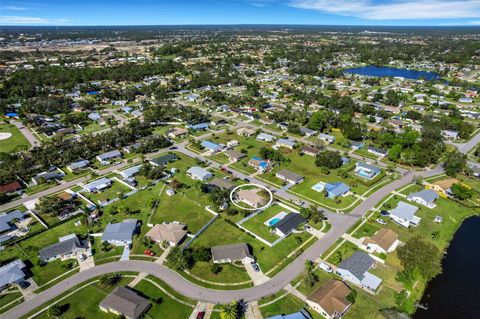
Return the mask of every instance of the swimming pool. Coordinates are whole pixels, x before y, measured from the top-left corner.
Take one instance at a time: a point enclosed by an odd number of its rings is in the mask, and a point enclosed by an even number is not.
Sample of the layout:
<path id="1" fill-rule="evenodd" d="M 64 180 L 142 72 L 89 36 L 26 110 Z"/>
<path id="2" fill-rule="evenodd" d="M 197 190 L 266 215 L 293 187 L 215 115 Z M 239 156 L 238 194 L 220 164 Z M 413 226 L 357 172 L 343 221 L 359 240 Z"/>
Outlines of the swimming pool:
<path id="1" fill-rule="evenodd" d="M 274 218 L 270 220 L 269 221 L 269 225 L 272 226 L 273 226 L 280 221 L 281 221 L 281 218 L 276 217 L 278 218 Z"/>
<path id="2" fill-rule="evenodd" d="M 266 221 L 265 223 L 264 221 L 264 225 L 271 227 L 275 225 L 283 219 L 287 214 L 285 211 L 282 211 L 280 212 Z"/>
<path id="3" fill-rule="evenodd" d="M 311 188 L 316 191 L 318 192 L 322 192 L 323 191 L 325 187 L 325 183 L 321 182 L 318 182 L 318 183 L 312 186 Z"/>

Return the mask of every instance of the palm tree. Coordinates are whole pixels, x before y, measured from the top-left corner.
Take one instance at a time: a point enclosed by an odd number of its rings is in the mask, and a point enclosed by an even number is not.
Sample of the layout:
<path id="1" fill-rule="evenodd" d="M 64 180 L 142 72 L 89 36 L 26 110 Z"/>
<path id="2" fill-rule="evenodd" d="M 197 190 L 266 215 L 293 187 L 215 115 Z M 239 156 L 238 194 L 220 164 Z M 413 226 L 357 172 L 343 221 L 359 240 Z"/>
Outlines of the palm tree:
<path id="1" fill-rule="evenodd" d="M 237 301 L 233 300 L 230 304 L 224 305 L 222 305 L 220 315 L 222 319 L 237 319 L 238 317 L 238 306 Z"/>

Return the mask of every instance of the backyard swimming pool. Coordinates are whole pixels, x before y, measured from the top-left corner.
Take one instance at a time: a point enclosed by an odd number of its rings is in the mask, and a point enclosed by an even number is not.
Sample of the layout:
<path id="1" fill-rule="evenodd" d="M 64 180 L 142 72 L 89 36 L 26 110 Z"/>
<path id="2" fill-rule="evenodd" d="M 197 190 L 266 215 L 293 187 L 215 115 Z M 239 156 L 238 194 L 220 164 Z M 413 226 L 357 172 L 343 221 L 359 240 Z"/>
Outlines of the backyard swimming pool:
<path id="1" fill-rule="evenodd" d="M 264 225 L 271 227 L 273 226 L 282 220 L 287 214 L 286 212 L 282 211 L 280 212 L 265 222 Z"/>
<path id="2" fill-rule="evenodd" d="M 318 192 L 322 192 L 323 191 L 325 187 L 325 183 L 321 182 L 318 182 L 318 183 L 312 186 L 311 188 L 316 191 Z"/>

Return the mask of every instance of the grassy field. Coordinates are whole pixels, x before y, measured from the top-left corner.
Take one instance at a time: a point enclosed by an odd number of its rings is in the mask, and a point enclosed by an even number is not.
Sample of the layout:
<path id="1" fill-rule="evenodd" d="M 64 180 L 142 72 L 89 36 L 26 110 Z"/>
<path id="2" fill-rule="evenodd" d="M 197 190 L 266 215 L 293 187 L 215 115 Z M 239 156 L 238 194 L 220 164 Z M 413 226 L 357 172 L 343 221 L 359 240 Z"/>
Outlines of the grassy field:
<path id="1" fill-rule="evenodd" d="M 203 279 L 214 282 L 225 283 L 237 283 L 251 280 L 247 273 L 243 266 L 239 266 L 228 264 L 220 264 L 221 270 L 218 274 L 214 274 L 211 270 L 213 262 L 196 262 L 193 268 L 189 270 L 192 274 Z"/>
<path id="2" fill-rule="evenodd" d="M 23 135 L 20 131 L 16 126 L 12 124 L 0 123 L 0 133 L 9 133 L 12 135 L 8 138 L 0 140 L 0 148 L 2 152 L 9 153 L 27 149 L 31 146 L 27 139 Z"/>
<path id="3" fill-rule="evenodd" d="M 272 242 L 279 238 L 279 237 L 272 232 L 269 226 L 266 226 L 264 223 L 277 214 L 281 212 L 290 213 L 291 211 L 284 208 L 278 205 L 272 205 L 259 214 L 242 224 L 242 226 L 256 234 L 266 240 Z"/>
<path id="4" fill-rule="evenodd" d="M 110 200 L 123 196 L 121 195 L 128 192 L 132 190 L 131 189 L 119 182 L 114 180 L 112 180 L 112 186 L 98 193 L 93 194 L 89 193 L 84 193 L 82 194 L 93 202 L 96 203 L 102 202 L 108 200 Z"/>

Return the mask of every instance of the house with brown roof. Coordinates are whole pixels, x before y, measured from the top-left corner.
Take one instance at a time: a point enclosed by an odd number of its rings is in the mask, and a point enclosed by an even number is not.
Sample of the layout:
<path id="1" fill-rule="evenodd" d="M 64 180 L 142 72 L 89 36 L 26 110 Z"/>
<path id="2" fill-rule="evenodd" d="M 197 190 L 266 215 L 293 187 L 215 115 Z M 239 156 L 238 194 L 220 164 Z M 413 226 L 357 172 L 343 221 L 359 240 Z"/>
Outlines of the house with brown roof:
<path id="1" fill-rule="evenodd" d="M 459 183 L 459 180 L 455 178 L 448 178 L 429 184 L 427 184 L 426 187 L 427 189 L 431 189 L 438 193 L 441 197 L 445 198 L 449 196 L 450 194 L 450 189 L 455 183 Z"/>
<path id="2" fill-rule="evenodd" d="M 396 249 L 400 242 L 398 239 L 398 234 L 391 230 L 386 228 L 382 228 L 376 232 L 373 236 L 365 238 L 362 244 L 368 252 L 388 253 L 392 252 Z"/>
<path id="3" fill-rule="evenodd" d="M 107 312 L 113 313 L 117 315 L 122 316 L 129 319 L 134 319 L 141 318 L 142 316 L 151 306 L 148 300 L 140 296 L 132 290 L 119 286 L 105 298 L 101 302 L 99 306 L 102 311 Z"/>
<path id="4" fill-rule="evenodd" d="M 17 193 L 19 195 L 23 194 L 22 193 L 22 188 L 19 182 L 20 181 L 14 181 L 9 183 L 0 185 L 0 193 L 9 194 Z"/>
<path id="5" fill-rule="evenodd" d="M 177 138 L 185 135 L 188 133 L 188 129 L 184 128 L 171 128 L 167 134 L 168 137 L 173 138 Z"/>
<path id="6" fill-rule="evenodd" d="M 237 135 L 242 136 L 248 137 L 252 136 L 257 132 L 252 128 L 247 127 L 244 127 L 240 128 L 236 131 Z"/>
<path id="7" fill-rule="evenodd" d="M 235 244 L 225 245 L 212 247 L 211 250 L 213 261 L 215 263 L 229 263 L 237 261 L 242 261 L 242 263 L 250 263 L 255 261 L 254 256 L 250 252 L 248 245 L 244 243 L 239 243 Z"/>
<path id="8" fill-rule="evenodd" d="M 224 153 L 228 158 L 230 162 L 236 162 L 246 156 L 246 155 L 240 152 L 233 150 L 226 150 Z"/>
<path id="9" fill-rule="evenodd" d="M 187 234 L 186 225 L 179 223 L 166 223 L 164 224 L 157 224 L 148 231 L 145 236 L 157 243 L 168 242 L 171 246 L 175 246 L 179 244 L 183 241 Z"/>
<path id="10" fill-rule="evenodd" d="M 318 148 L 310 146 L 304 146 L 301 148 L 301 152 L 307 155 L 316 157 L 320 152 L 320 150 Z"/>
<path id="11" fill-rule="evenodd" d="M 351 289 L 343 282 L 335 279 L 330 279 L 327 283 L 311 294 L 307 299 L 307 304 L 313 309 L 327 319 L 340 318 L 347 312 L 351 305 L 351 304 L 346 298 L 351 293 Z"/>
<path id="12" fill-rule="evenodd" d="M 254 189 L 243 189 L 238 192 L 238 200 L 254 208 L 256 208 L 260 207 L 264 205 L 266 201 L 263 197 L 258 194 L 258 190 Z"/>

